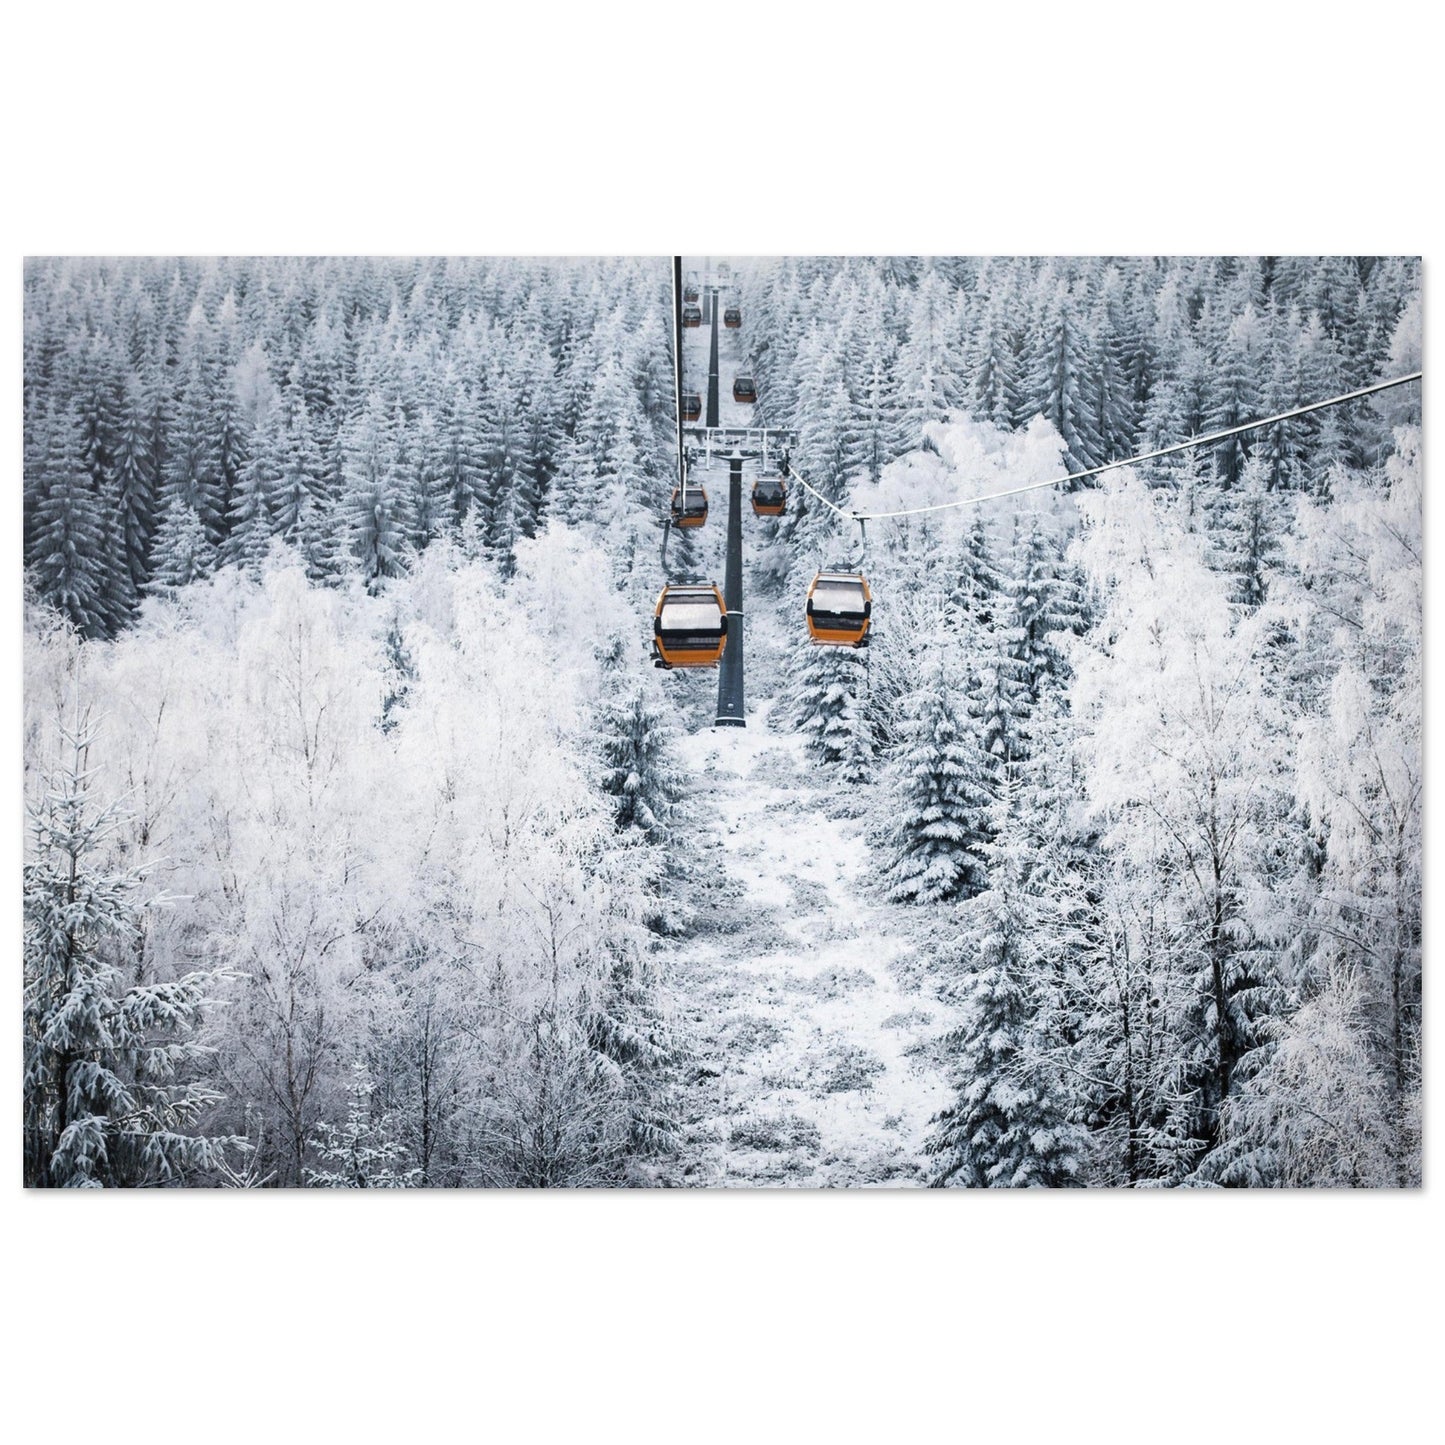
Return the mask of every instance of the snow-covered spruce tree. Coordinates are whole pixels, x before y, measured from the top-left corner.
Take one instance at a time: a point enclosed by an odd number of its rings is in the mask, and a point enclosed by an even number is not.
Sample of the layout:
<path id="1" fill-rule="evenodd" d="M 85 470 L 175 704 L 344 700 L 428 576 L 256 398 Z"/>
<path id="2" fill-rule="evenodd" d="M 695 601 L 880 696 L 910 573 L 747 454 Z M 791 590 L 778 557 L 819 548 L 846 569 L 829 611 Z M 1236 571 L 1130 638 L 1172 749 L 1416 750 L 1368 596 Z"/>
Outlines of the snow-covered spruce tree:
<path id="1" fill-rule="evenodd" d="M 906 335 L 898 351 L 895 368 L 898 399 L 899 434 L 903 450 L 916 448 L 924 442 L 924 428 L 931 422 L 944 420 L 963 398 L 966 371 L 956 298 L 941 271 L 930 264 L 913 292 L 907 316 Z"/>
<path id="2" fill-rule="evenodd" d="M 1092 401 L 1086 339 L 1072 313 L 1072 300 L 1063 286 L 1048 307 L 1045 338 L 1037 359 L 1031 389 L 1035 407 L 1052 423 L 1065 442 L 1070 470 L 1078 470 L 1102 461 L 1102 443 L 1092 427 Z"/>
<path id="3" fill-rule="evenodd" d="M 155 521 L 158 474 L 146 396 L 140 379 L 132 373 L 126 380 L 115 445 L 114 476 L 120 510 L 126 562 L 129 571 L 133 593 L 139 594 L 148 579 L 148 555 Z"/>
<path id="4" fill-rule="evenodd" d="M 877 746 L 868 699 L 853 698 L 847 705 L 840 719 L 844 740 L 843 748 L 838 761 L 840 778 L 849 785 L 863 785 L 873 780 L 877 762 Z"/>
<path id="5" fill-rule="evenodd" d="M 88 638 L 105 634 L 106 600 L 106 571 L 101 549 L 102 531 L 101 502 L 83 468 L 79 419 L 68 412 L 52 409 L 45 419 L 41 490 L 35 513 L 30 554 L 27 559 L 39 596 L 59 609 Z"/>
<path id="6" fill-rule="evenodd" d="M 405 569 L 405 559 L 413 526 L 413 498 L 400 455 L 396 423 L 378 394 L 371 395 L 365 411 L 343 437 L 345 504 L 350 526 L 351 550 L 371 591 L 378 590 L 384 578 L 400 575 Z"/>
<path id="7" fill-rule="evenodd" d="M 294 541 L 297 550 L 303 560 L 309 582 L 331 586 L 340 585 L 350 563 L 348 540 L 349 531 L 344 504 L 329 497 L 322 498 L 308 497 L 303 501 L 298 517 Z"/>
<path id="8" fill-rule="evenodd" d="M 1293 314 L 1283 319 L 1275 315 L 1271 348 L 1274 359 L 1263 407 L 1264 412 L 1272 415 L 1286 412 L 1314 398 L 1305 398 L 1300 387 L 1300 367 L 1297 342 L 1299 317 Z M 1297 419 L 1278 422 L 1260 434 L 1257 450 L 1267 468 L 1267 488 L 1274 493 L 1297 486 L 1304 436 L 1303 419 Z"/>
<path id="9" fill-rule="evenodd" d="M 874 335 L 865 353 L 860 376 L 853 389 L 858 420 L 858 459 L 872 481 L 879 481 L 883 467 L 897 454 L 897 397 L 892 374 L 893 352 L 885 337 Z"/>
<path id="10" fill-rule="evenodd" d="M 812 645 L 805 636 L 795 644 L 794 679 L 790 701 L 794 720 L 806 737 L 810 749 L 826 762 L 835 763 L 850 755 L 857 764 L 871 757 L 873 749 L 867 711 L 867 654 L 853 649 Z"/>
<path id="11" fill-rule="evenodd" d="M 373 1106 L 374 1085 L 363 1061 L 355 1060 L 346 1089 L 347 1115 L 345 1124 L 318 1123 L 312 1143 L 324 1168 L 305 1168 L 306 1183 L 312 1187 L 343 1188 L 408 1188 L 417 1185 L 421 1170 L 398 1168 L 406 1150 L 392 1135 L 390 1116 L 377 1113 Z"/>
<path id="12" fill-rule="evenodd" d="M 1011 561 L 1012 576 L 1007 588 L 1012 602 L 1012 653 L 1019 666 L 1019 680 L 1033 703 L 1037 701 L 1046 678 L 1060 675 L 1062 634 L 1081 629 L 1081 611 L 1072 575 L 1066 570 L 1055 548 L 1035 517 L 1022 541 L 1016 543 Z"/>
<path id="13" fill-rule="evenodd" d="M 927 668 L 918 686 L 906 699 L 903 743 L 893 761 L 891 783 L 893 825 L 886 837 L 890 860 L 885 873 L 891 898 L 931 903 L 979 892 L 985 885 L 984 844 L 988 837 L 991 796 L 988 787 L 988 766 L 973 719 L 969 718 L 962 692 L 941 655 Z"/>
<path id="14" fill-rule="evenodd" d="M 972 524 L 962 535 L 951 567 L 952 579 L 948 602 L 951 619 L 963 629 L 990 625 L 1004 584 L 992 557 L 986 524 L 981 512 L 975 512 Z"/>
<path id="15" fill-rule="evenodd" d="M 1008 625 L 1014 610 L 1009 602 L 999 625 L 989 630 L 979 639 L 975 657 L 975 670 L 971 685 L 970 711 L 978 725 L 982 748 L 988 763 L 990 783 L 996 791 L 1028 753 L 1031 701 L 1025 678 L 1024 666 L 1015 656 L 1015 640 L 1019 630 Z"/>
<path id="16" fill-rule="evenodd" d="M 218 552 L 223 563 L 239 566 L 253 576 L 257 574 L 276 527 L 270 511 L 270 497 L 278 488 L 284 475 L 284 440 L 280 430 L 280 418 L 273 413 L 262 422 L 252 439 L 250 454 L 241 465 L 230 499 L 227 537 Z"/>
<path id="17" fill-rule="evenodd" d="M 619 831 L 634 830 L 649 842 L 664 843 L 670 835 L 669 826 L 685 793 L 686 777 L 677 761 L 666 701 L 649 675 L 634 683 L 619 673 L 614 674 L 609 691 L 601 705 L 597 724 L 602 760 L 601 788 L 613 800 L 615 824 Z"/>
<path id="18" fill-rule="evenodd" d="M 192 508 L 201 519 L 211 545 L 219 545 L 225 535 L 228 497 L 223 467 L 224 438 L 214 390 L 199 351 L 193 354 L 169 433 L 162 499 L 166 506 L 181 504 Z"/>
<path id="19" fill-rule="evenodd" d="M 119 823 L 115 808 L 96 808 L 90 795 L 92 731 L 84 718 L 72 729 L 62 729 L 65 758 L 47 778 L 42 800 L 31 810 L 35 849 L 24 871 L 24 1178 L 29 1187 L 140 1186 L 184 1182 L 215 1166 L 227 1141 L 195 1133 L 203 1112 L 222 1097 L 194 1078 L 200 1060 L 211 1052 L 194 1038 L 216 974 L 199 970 L 167 982 L 136 981 L 143 870 L 109 867 L 104 844 Z"/>
<path id="20" fill-rule="evenodd" d="M 1232 601 L 1252 610 L 1259 608 L 1266 598 L 1270 573 L 1277 564 L 1280 548 L 1281 500 L 1269 490 L 1266 458 L 1255 454 L 1244 463 L 1237 485 L 1226 490 L 1211 489 L 1209 496 L 1209 517 L 1214 543 L 1213 565 L 1234 578 Z"/>
<path id="21" fill-rule="evenodd" d="M 939 1114 L 924 1150 L 938 1161 L 932 1183 L 997 1188 L 1077 1184 L 1087 1144 L 1086 1131 L 1071 1118 L 1071 1103 L 1058 1070 L 1048 1061 L 1048 1040 L 1040 1026 L 1044 995 L 1050 987 L 1051 951 L 1061 946 L 1059 911 L 1045 888 L 1033 880 L 1034 852 L 1012 802 L 1012 790 L 1007 788 L 998 808 L 998 841 L 985 847 L 989 863 L 988 890 L 960 906 L 963 928 L 955 946 L 964 976 L 959 986 L 964 1020 L 947 1038 L 958 1083 L 955 1102 Z"/>
<path id="22" fill-rule="evenodd" d="M 969 386 L 975 415 L 985 418 L 1004 428 L 1012 425 L 1019 415 L 1022 401 L 1022 382 L 1008 296 L 999 296 L 980 318 L 980 331 L 971 361 Z"/>
<path id="23" fill-rule="evenodd" d="M 152 546 L 151 577 L 147 587 L 150 592 L 164 594 L 211 575 L 216 561 L 215 549 L 208 539 L 204 525 L 193 508 L 182 503 L 171 503 L 163 513 Z"/>
<path id="24" fill-rule="evenodd" d="M 1260 415 L 1262 374 L 1261 359 L 1264 346 L 1263 328 L 1252 307 L 1247 307 L 1230 326 L 1211 383 L 1211 408 L 1208 424 L 1211 431 L 1226 430 Z M 1232 487 L 1238 483 L 1256 438 L 1248 433 L 1228 438 L 1214 449 L 1215 472 L 1224 487 Z"/>

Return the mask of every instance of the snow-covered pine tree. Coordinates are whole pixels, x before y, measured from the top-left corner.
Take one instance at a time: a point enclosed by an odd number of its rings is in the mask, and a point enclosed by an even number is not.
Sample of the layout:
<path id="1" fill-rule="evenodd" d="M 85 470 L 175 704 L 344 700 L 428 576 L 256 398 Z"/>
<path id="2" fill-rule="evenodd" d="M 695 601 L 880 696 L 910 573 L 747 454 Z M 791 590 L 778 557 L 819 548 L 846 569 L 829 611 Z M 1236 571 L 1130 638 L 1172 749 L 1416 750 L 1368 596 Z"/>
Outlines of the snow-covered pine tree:
<path id="1" fill-rule="evenodd" d="M 952 584 L 948 599 L 950 618 L 954 625 L 966 631 L 987 628 L 992 622 L 1002 591 L 1002 579 L 993 560 L 986 523 L 981 512 L 975 512 L 972 522 L 960 538 L 952 569 Z"/>
<path id="2" fill-rule="evenodd" d="M 859 786 L 872 782 L 875 772 L 878 748 L 872 719 L 871 700 L 866 696 L 867 682 L 867 663 L 864 667 L 864 697 L 854 696 L 849 700 L 839 721 L 844 741 L 838 761 L 840 778 L 846 785 Z"/>
<path id="3" fill-rule="evenodd" d="M 1017 657 L 1019 628 L 1013 625 L 1014 608 L 1011 599 L 1006 601 L 1001 615 L 992 626 L 974 639 L 970 710 L 978 725 L 981 744 L 988 763 L 990 786 L 995 790 L 1002 787 L 1028 752 L 1029 718 L 1034 700 L 1028 689 L 1025 668 Z"/>
<path id="4" fill-rule="evenodd" d="M 871 730 L 867 716 L 867 655 L 854 649 L 812 645 L 805 635 L 794 645 L 793 681 L 790 700 L 793 717 L 813 753 L 831 764 L 850 757 L 855 770 L 872 756 Z"/>
<path id="5" fill-rule="evenodd" d="M 1260 416 L 1264 366 L 1267 359 L 1264 329 L 1252 306 L 1248 307 L 1230 326 L 1211 383 L 1211 409 L 1207 425 L 1210 431 L 1223 431 Z M 1225 439 L 1214 448 L 1215 472 L 1225 487 L 1237 484 L 1256 438 L 1246 433 Z"/>
<path id="6" fill-rule="evenodd" d="M 1215 545 L 1214 565 L 1234 577 L 1232 600 L 1251 610 L 1258 609 L 1266 599 L 1270 572 L 1278 562 L 1281 500 L 1269 487 L 1269 460 L 1258 453 L 1247 460 L 1235 488 L 1211 493 L 1210 519 Z"/>
<path id="7" fill-rule="evenodd" d="M 119 428 L 121 382 L 117 360 L 106 338 L 94 335 L 89 340 L 72 381 L 80 430 L 81 460 L 94 489 L 98 492 L 113 478 L 116 436 Z"/>
<path id="8" fill-rule="evenodd" d="M 405 559 L 413 526 L 412 496 L 402 464 L 394 417 L 389 414 L 380 396 L 373 392 L 365 411 L 344 435 L 345 501 L 350 524 L 351 550 L 371 591 L 377 589 L 384 578 L 400 575 L 405 570 Z"/>
<path id="9" fill-rule="evenodd" d="M 117 488 L 112 480 L 107 479 L 101 486 L 97 499 L 97 509 L 102 523 L 98 552 L 102 577 L 101 610 L 104 636 L 111 637 L 118 635 L 134 618 L 140 599 L 134 587 L 125 552 L 124 523 Z"/>
<path id="10" fill-rule="evenodd" d="M 1013 656 L 1020 669 L 1019 678 L 1032 701 L 1037 701 L 1046 679 L 1057 676 L 1061 668 L 1060 635 L 1081 626 L 1081 610 L 1071 576 L 1066 575 L 1056 549 L 1035 517 L 1021 541 L 1016 540 L 1010 566 L 1012 576 L 1008 586 L 1012 609 Z"/>
<path id="11" fill-rule="evenodd" d="M 884 872 L 891 898 L 933 903 L 979 892 L 986 885 L 983 846 L 988 837 L 991 796 L 988 787 L 989 765 L 959 685 L 940 651 L 904 704 L 903 741 L 891 765 L 893 825 L 886 836 L 890 860 Z"/>
<path id="12" fill-rule="evenodd" d="M 898 454 L 897 392 L 892 373 L 893 355 L 884 337 L 874 334 L 862 357 L 861 374 L 854 391 L 857 426 L 857 460 L 872 481 L 878 481 L 884 466 Z"/>
<path id="13" fill-rule="evenodd" d="M 1103 443 L 1093 428 L 1094 404 L 1091 392 L 1087 340 L 1072 312 L 1074 304 L 1063 286 L 1049 304 L 1046 335 L 1037 358 L 1037 370 L 1030 389 L 1038 410 L 1050 421 L 1066 444 L 1069 471 L 1080 470 L 1103 460 Z"/>
<path id="14" fill-rule="evenodd" d="M 962 331 L 957 303 L 942 272 L 931 264 L 920 279 L 908 307 L 906 335 L 899 349 L 895 367 L 900 450 L 912 450 L 924 442 L 924 428 L 931 422 L 944 420 L 962 400 L 965 375 Z"/>
<path id="15" fill-rule="evenodd" d="M 442 440 L 439 434 L 436 419 L 431 410 L 424 410 L 411 427 L 406 449 L 405 466 L 412 481 L 412 545 L 419 551 L 447 530 L 450 518 L 450 501 Z"/>
<path id="16" fill-rule="evenodd" d="M 969 385 L 974 414 L 1001 427 L 1011 427 L 1019 416 L 1023 405 L 1024 378 L 1021 374 L 1010 309 L 1011 297 L 1005 294 L 991 302 L 981 320 L 981 330 L 973 360 Z"/>
<path id="17" fill-rule="evenodd" d="M 106 571 L 102 548 L 103 529 L 100 500 L 83 466 L 78 417 L 66 410 L 52 408 L 46 415 L 42 429 L 45 439 L 41 481 L 28 562 L 39 596 L 62 612 L 85 637 L 103 637 L 107 629 Z"/>
<path id="18" fill-rule="evenodd" d="M 438 395 L 442 480 L 448 492 L 451 518 L 458 526 L 469 512 L 478 511 L 484 492 L 484 451 L 480 425 L 482 405 L 477 389 L 479 383 L 463 383 L 452 366 L 444 369 Z"/>
<path id="19" fill-rule="evenodd" d="M 216 566 L 216 552 L 198 515 L 190 506 L 174 501 L 163 511 L 151 548 L 151 576 L 146 588 L 149 592 L 163 595 L 211 575 Z"/>
<path id="20" fill-rule="evenodd" d="M 421 1171 L 416 1168 L 405 1169 L 397 1167 L 405 1156 L 405 1147 L 393 1137 L 390 1116 L 376 1111 L 373 1102 L 375 1087 L 364 1062 L 355 1059 L 346 1088 L 347 1118 L 341 1126 L 326 1122 L 318 1123 L 312 1143 L 325 1168 L 305 1168 L 306 1183 L 312 1187 L 337 1188 L 411 1188 L 419 1183 Z"/>
<path id="21" fill-rule="evenodd" d="M 241 464 L 231 495 L 227 538 L 218 552 L 223 564 L 235 565 L 256 576 L 274 533 L 269 499 L 279 489 L 285 474 L 285 449 L 278 410 L 273 408 L 262 420 L 252 438 L 249 453 Z"/>
<path id="22" fill-rule="evenodd" d="M 961 1025 L 946 1037 L 958 1086 L 955 1102 L 939 1114 L 924 1150 L 938 1161 L 932 1182 L 936 1186 L 954 1183 L 970 1187 L 1054 1187 L 1079 1183 L 1088 1134 L 1072 1117 L 1071 1102 L 1059 1071 L 1047 1057 L 1053 1043 L 1038 1026 L 1049 981 L 1050 951 L 1061 946 L 1059 910 L 1033 877 L 1034 853 L 1007 787 L 997 810 L 998 841 L 985 846 L 989 869 L 988 889 L 959 907 L 962 929 L 954 947 L 961 978 L 955 988 L 964 1009 Z"/>
<path id="23" fill-rule="evenodd" d="M 533 537 L 542 523 L 565 439 L 556 404 L 556 364 L 542 332 L 533 326 L 513 340 L 518 351 L 517 370 L 523 438 L 523 472 L 528 481 L 514 504 L 515 524 L 519 535 Z M 639 385 L 645 384 L 645 378 L 639 377 Z"/>
<path id="24" fill-rule="evenodd" d="M 206 1109 L 222 1097 L 195 1077 L 208 1050 L 195 1038 L 216 974 L 198 970 L 167 982 L 136 978 L 142 910 L 160 900 L 142 900 L 143 870 L 115 868 L 106 857 L 106 843 L 120 822 L 114 808 L 97 808 L 91 797 L 93 731 L 84 717 L 73 728 L 61 729 L 63 758 L 48 776 L 41 800 L 31 811 L 35 850 L 24 870 L 24 1173 L 27 1186 L 56 1187 L 134 1186 L 189 1182 L 216 1165 L 226 1141 L 196 1132 Z"/>
<path id="25" fill-rule="evenodd" d="M 1262 407 L 1264 413 L 1274 415 L 1293 409 L 1307 401 L 1300 391 L 1300 369 L 1297 344 L 1299 326 L 1297 316 L 1271 316 L 1271 349 L 1273 360 Z M 1257 451 L 1267 463 L 1267 486 L 1272 491 L 1283 491 L 1296 485 L 1304 436 L 1301 419 L 1276 423 L 1258 436 Z"/>
<path id="26" fill-rule="evenodd" d="M 649 674 L 634 682 L 619 670 L 611 675 L 609 691 L 600 708 L 597 725 L 602 761 L 601 788 L 613 802 L 615 825 L 619 832 L 633 831 L 651 843 L 666 843 L 686 790 L 686 776 L 675 755 L 674 731 L 669 719 L 667 701 Z"/>
<path id="27" fill-rule="evenodd" d="M 276 533 L 288 542 L 295 543 L 303 509 L 311 500 L 324 497 L 327 491 L 326 464 L 298 381 L 288 386 L 284 394 L 281 408 L 284 420 L 279 449 L 279 472 L 266 499 Z"/>
<path id="28" fill-rule="evenodd" d="M 227 490 L 222 468 L 223 435 L 207 370 L 199 351 L 193 354 L 169 433 L 162 497 L 166 507 L 178 503 L 190 508 L 200 517 L 211 545 L 218 545 L 225 536 Z"/>
<path id="29" fill-rule="evenodd" d="M 535 528 L 537 498 L 534 481 L 530 475 L 526 433 L 517 384 L 508 371 L 497 365 L 488 378 L 485 407 L 480 421 L 479 438 L 482 449 L 482 489 L 479 500 L 485 521 L 487 543 L 506 576 L 510 574 L 513 545 L 518 537 L 527 534 L 522 528 L 529 523 Z"/>
<path id="30" fill-rule="evenodd" d="M 148 579 L 148 556 L 151 539 L 156 523 L 158 472 L 146 396 L 142 383 L 134 373 L 128 373 L 125 379 L 115 443 L 114 477 L 120 510 L 126 562 L 134 592 L 142 592 Z"/>
<path id="31" fill-rule="evenodd" d="M 1092 319 L 1091 357 L 1087 392 L 1091 410 L 1089 429 L 1098 440 L 1100 461 L 1128 456 L 1133 452 L 1136 429 L 1136 415 L 1125 361 L 1117 293 L 1100 299 Z"/>

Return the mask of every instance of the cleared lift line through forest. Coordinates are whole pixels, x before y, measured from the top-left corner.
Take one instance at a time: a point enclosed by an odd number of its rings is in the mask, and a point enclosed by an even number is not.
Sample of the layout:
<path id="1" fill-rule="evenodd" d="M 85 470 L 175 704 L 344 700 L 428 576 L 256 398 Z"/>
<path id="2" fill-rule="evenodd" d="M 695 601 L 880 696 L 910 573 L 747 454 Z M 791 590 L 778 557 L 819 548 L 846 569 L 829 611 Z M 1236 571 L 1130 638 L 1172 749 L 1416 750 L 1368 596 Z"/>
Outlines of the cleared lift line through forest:
<path id="1" fill-rule="evenodd" d="M 789 465 L 787 474 L 839 516 L 858 523 L 919 515 L 984 503 L 1036 490 L 1062 485 L 1113 470 L 1172 455 L 1194 448 L 1211 445 L 1235 436 L 1369 396 L 1422 379 L 1423 371 L 1417 371 L 1344 394 L 1204 435 L 1149 452 L 1097 465 L 1057 477 L 997 492 L 914 508 L 877 512 L 851 511 L 839 506 L 810 484 Z"/>

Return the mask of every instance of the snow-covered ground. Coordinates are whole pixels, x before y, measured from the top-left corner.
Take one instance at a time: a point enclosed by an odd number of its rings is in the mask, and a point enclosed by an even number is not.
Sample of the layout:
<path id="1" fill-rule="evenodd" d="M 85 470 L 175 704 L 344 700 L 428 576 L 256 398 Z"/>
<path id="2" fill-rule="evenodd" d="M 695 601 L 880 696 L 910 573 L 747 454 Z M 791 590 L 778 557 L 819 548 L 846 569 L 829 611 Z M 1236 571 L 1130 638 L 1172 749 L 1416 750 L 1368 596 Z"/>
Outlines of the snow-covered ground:
<path id="1" fill-rule="evenodd" d="M 797 732 L 768 728 L 776 703 L 766 698 L 749 711 L 747 729 L 699 730 L 686 738 L 682 754 L 698 782 L 699 850 L 713 885 L 705 890 L 692 936 L 678 949 L 674 982 L 695 1056 L 683 1095 L 684 1153 L 682 1182 L 695 1185 L 913 1185 L 922 1183 L 922 1141 L 930 1117 L 949 1100 L 938 1043 L 953 1015 L 907 968 L 915 949 L 903 930 L 907 911 L 872 898 L 866 819 L 842 815 Z"/>
<path id="2" fill-rule="evenodd" d="M 865 817 L 856 816 L 785 721 L 775 697 L 750 698 L 747 729 L 712 729 L 700 720 L 713 708 L 694 708 L 695 728 L 681 743 L 682 759 L 694 780 L 700 875 L 690 893 L 697 918 L 671 965 L 682 1033 L 692 1050 L 681 1099 L 684 1145 L 677 1182 L 693 1185 L 917 1185 L 925 1181 L 922 1142 L 930 1119 L 950 1099 L 939 1044 L 954 1015 L 920 979 L 909 911 L 877 899 Z M 789 643 L 770 608 L 747 612 L 748 672 L 754 687 L 779 674 L 776 658 Z M 746 368 L 743 330 L 719 333 L 720 424 L 755 425 L 754 408 L 731 401 L 732 378 Z M 724 466 L 707 474 L 717 523 L 695 539 L 700 563 L 721 577 L 727 503 Z M 685 384 L 706 398 L 709 328 L 685 333 Z M 710 695 L 715 673 L 697 680 Z"/>

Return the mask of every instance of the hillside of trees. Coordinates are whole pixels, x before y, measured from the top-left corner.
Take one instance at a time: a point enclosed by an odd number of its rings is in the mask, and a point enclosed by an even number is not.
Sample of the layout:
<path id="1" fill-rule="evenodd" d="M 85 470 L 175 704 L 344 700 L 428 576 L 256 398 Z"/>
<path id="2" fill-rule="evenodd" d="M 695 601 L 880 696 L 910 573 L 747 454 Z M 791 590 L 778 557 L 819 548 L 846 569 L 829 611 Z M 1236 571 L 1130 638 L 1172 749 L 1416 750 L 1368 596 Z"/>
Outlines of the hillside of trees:
<path id="1" fill-rule="evenodd" d="M 31 1184 L 568 1185 L 657 1183 L 685 1143 L 676 1124 L 692 1044 L 670 967 L 705 904 L 687 886 L 696 833 L 675 736 L 707 724 L 706 681 L 656 676 L 645 660 L 661 513 L 676 470 L 667 260 L 32 260 L 25 275 L 26 1178 Z M 919 1143 L 919 1181 L 976 1185 L 1412 1185 L 1421 1175 L 1422 546 L 1419 388 L 1410 387 L 1061 492 L 869 530 L 880 634 L 866 655 L 807 647 L 756 664 L 837 793 L 868 812 L 880 896 L 921 943 L 927 988 L 958 1007 L 962 1023 L 941 1041 L 955 1096 Z M 799 430 L 794 466 L 840 505 L 939 500 L 1083 468 L 1419 368 L 1422 323 L 1416 260 L 1336 258 L 792 259 L 739 266 L 744 333 L 767 421 Z M 820 559 L 847 549 L 831 515 L 798 496 L 748 544 L 752 593 L 798 632 L 799 590 Z M 673 561 L 701 568 L 708 541 L 682 538 Z"/>

